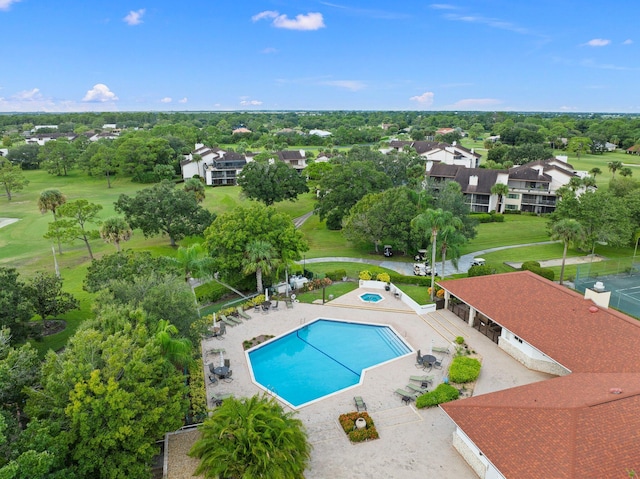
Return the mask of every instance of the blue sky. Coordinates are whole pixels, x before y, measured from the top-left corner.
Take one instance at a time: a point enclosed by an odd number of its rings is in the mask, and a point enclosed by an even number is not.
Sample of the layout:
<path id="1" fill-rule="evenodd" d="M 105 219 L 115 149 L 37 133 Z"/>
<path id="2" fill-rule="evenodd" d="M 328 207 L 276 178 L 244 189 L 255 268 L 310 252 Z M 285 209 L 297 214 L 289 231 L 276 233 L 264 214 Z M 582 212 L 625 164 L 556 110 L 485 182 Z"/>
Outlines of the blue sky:
<path id="1" fill-rule="evenodd" d="M 638 87 L 640 35 L 637 25 L 640 12 L 639 0 L 582 1 L 572 0 L 470 0 L 448 3 L 379 0 L 331 1 L 126 0 L 0 0 L 0 111 L 283 110 L 472 110 L 640 113 L 640 91 Z"/>

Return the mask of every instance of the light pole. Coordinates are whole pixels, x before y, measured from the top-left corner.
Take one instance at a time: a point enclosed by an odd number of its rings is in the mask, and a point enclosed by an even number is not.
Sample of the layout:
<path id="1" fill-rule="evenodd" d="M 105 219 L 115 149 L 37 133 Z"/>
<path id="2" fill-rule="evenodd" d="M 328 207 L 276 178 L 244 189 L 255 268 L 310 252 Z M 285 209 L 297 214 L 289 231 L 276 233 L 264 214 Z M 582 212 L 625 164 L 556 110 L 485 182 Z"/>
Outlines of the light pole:
<path id="1" fill-rule="evenodd" d="M 306 271 L 306 255 L 303 254 L 303 277 Z"/>

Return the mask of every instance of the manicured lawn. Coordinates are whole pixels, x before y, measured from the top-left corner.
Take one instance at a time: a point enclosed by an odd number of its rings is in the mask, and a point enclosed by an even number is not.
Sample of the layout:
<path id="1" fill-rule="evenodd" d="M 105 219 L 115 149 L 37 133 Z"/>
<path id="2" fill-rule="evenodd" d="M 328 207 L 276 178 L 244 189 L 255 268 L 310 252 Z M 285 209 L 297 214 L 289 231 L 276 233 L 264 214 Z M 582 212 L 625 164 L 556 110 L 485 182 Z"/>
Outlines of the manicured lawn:
<path id="1" fill-rule="evenodd" d="M 533 243 L 549 241 L 549 235 L 547 231 L 547 219 L 543 217 L 524 215 L 505 215 L 505 223 L 487 223 L 479 224 L 477 229 L 478 233 L 476 237 L 461 248 L 461 253 L 465 254 L 483 250 L 499 246 Z"/>
<path id="2" fill-rule="evenodd" d="M 329 301 L 329 295 L 333 295 L 333 298 L 337 298 L 358 288 L 358 281 L 349 281 L 347 282 L 337 282 L 325 288 L 324 295 L 326 301 Z M 323 296 L 323 290 L 321 289 L 311 291 L 299 293 L 297 293 L 296 297 L 300 302 L 307 303 L 312 303 L 317 300 L 322 300 Z"/>

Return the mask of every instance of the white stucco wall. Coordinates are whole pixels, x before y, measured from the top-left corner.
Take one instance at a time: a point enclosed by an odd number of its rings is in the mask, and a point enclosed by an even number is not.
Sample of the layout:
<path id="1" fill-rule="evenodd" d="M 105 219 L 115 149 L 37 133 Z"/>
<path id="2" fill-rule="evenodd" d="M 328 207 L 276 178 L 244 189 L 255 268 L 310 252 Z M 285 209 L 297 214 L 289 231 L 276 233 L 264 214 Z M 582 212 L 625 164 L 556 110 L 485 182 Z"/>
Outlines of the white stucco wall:
<path id="1" fill-rule="evenodd" d="M 551 358 L 532 346 L 521 338 L 519 338 L 509 330 L 503 328 L 499 341 L 498 346 L 518 361 L 530 369 L 555 375 L 562 376 L 569 374 L 570 371 L 556 362 Z"/>

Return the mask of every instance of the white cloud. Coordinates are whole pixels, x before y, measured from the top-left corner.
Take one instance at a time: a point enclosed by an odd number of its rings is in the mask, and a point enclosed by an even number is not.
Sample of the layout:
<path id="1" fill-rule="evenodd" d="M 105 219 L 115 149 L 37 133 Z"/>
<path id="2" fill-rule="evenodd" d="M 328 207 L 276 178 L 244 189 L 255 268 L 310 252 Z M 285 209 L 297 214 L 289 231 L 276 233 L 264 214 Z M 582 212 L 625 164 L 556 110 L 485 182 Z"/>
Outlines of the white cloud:
<path id="1" fill-rule="evenodd" d="M 241 106 L 257 106 L 262 105 L 263 102 L 259 100 L 241 100 L 240 103 Z"/>
<path id="2" fill-rule="evenodd" d="M 275 48 L 271 47 L 267 47 L 261 51 L 261 53 L 266 54 L 272 54 L 277 53 L 278 50 Z"/>
<path id="3" fill-rule="evenodd" d="M 558 109 L 561 111 L 576 111 L 577 109 L 576 107 L 568 106 L 562 106 Z"/>
<path id="4" fill-rule="evenodd" d="M 443 10 L 455 10 L 458 8 L 454 6 L 449 4 L 432 4 L 431 3 L 430 8 L 434 9 Z"/>
<path id="5" fill-rule="evenodd" d="M 123 19 L 124 22 L 131 26 L 139 25 L 139 24 L 143 23 L 142 18 L 145 13 L 146 9 L 140 9 L 136 11 L 130 11 Z"/>
<path id="6" fill-rule="evenodd" d="M 490 98 L 483 98 L 481 99 L 463 99 L 458 101 L 451 106 L 451 108 L 458 109 L 471 110 L 480 109 L 486 107 L 502 104 L 501 100 Z"/>
<path id="7" fill-rule="evenodd" d="M 364 82 L 356 80 L 336 80 L 334 81 L 325 81 L 321 82 L 321 84 L 343 88 L 352 91 L 358 91 L 366 88 L 366 84 Z"/>
<path id="8" fill-rule="evenodd" d="M 160 102 L 165 103 L 170 103 L 172 102 L 172 98 L 170 97 L 165 97 L 161 99 Z"/>
<path id="9" fill-rule="evenodd" d="M 601 47 L 609 45 L 611 41 L 607 39 L 601 39 L 598 38 L 587 41 L 584 45 L 594 47 Z"/>
<path id="10" fill-rule="evenodd" d="M 181 99 L 180 98 L 179 103 L 187 103 L 188 100 L 187 97 L 185 97 Z"/>
<path id="11" fill-rule="evenodd" d="M 300 14 L 296 15 L 295 19 L 291 19 L 287 16 L 276 11 L 263 11 L 253 16 L 251 21 L 255 22 L 264 19 L 272 19 L 272 25 L 277 28 L 296 30 L 305 30 L 309 31 L 313 30 L 317 30 L 325 27 L 322 13 L 313 12 L 306 14 Z"/>
<path id="12" fill-rule="evenodd" d="M 92 89 L 88 90 L 86 94 L 82 100 L 84 102 L 104 102 L 115 101 L 119 99 L 106 85 L 102 84 L 95 84 Z"/>
<path id="13" fill-rule="evenodd" d="M 426 107 L 430 106 L 433 104 L 434 94 L 433 92 L 426 92 L 421 95 L 411 97 L 410 100 L 418 103 Z"/>
<path id="14" fill-rule="evenodd" d="M 31 90 L 27 90 L 19 92 L 12 97 L 16 100 L 23 101 L 32 101 L 41 100 L 42 96 L 38 88 L 34 88 Z"/>
<path id="15" fill-rule="evenodd" d="M 278 17 L 279 13 L 276 11 L 264 11 L 252 16 L 252 21 L 255 22 L 265 18 L 274 18 Z"/>
<path id="16" fill-rule="evenodd" d="M 0 0 L 0 10 L 8 10 L 12 4 L 17 3 L 22 0 Z"/>
<path id="17" fill-rule="evenodd" d="M 629 39 L 627 39 L 621 43 L 624 45 L 629 45 L 633 44 L 633 40 Z"/>

